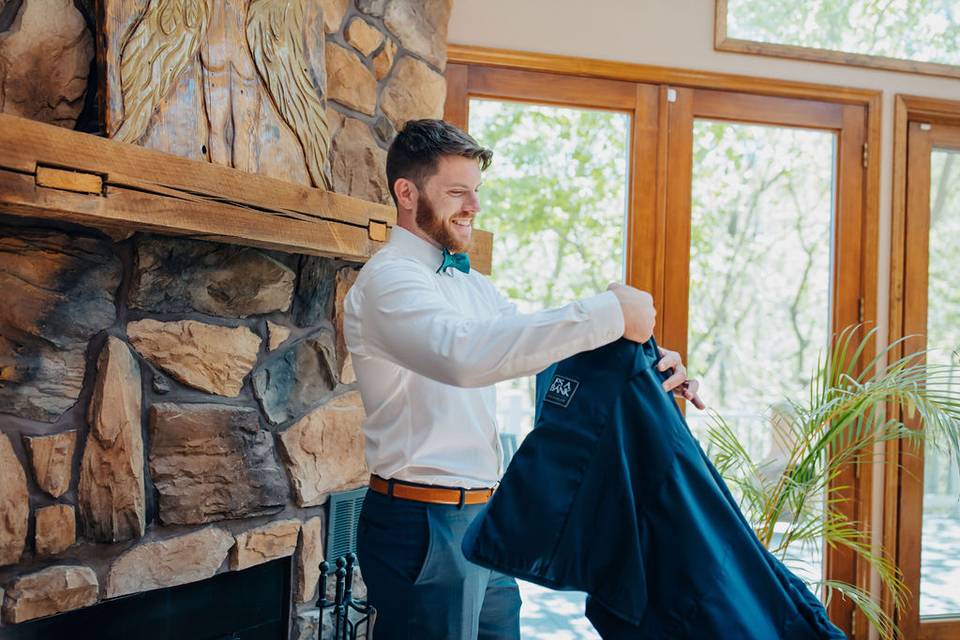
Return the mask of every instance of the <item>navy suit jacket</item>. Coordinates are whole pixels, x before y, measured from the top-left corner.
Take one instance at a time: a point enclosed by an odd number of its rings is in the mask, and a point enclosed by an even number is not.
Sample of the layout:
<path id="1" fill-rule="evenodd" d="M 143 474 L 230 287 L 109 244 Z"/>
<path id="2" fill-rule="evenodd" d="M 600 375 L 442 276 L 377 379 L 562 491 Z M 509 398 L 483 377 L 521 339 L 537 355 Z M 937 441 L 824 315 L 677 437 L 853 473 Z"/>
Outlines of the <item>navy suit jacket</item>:
<path id="1" fill-rule="evenodd" d="M 587 591 L 587 616 L 604 638 L 797 639 L 845 637 L 827 618 L 823 606 L 804 584 L 761 545 L 717 472 L 692 435 L 672 395 L 661 389 L 666 374 L 655 370 L 659 355 L 654 340 L 642 345 L 622 339 L 605 347 L 568 358 L 538 376 L 538 415 L 535 428 L 520 446 L 492 499 L 468 530 L 461 547 L 467 558 L 477 564 L 556 589 Z"/>

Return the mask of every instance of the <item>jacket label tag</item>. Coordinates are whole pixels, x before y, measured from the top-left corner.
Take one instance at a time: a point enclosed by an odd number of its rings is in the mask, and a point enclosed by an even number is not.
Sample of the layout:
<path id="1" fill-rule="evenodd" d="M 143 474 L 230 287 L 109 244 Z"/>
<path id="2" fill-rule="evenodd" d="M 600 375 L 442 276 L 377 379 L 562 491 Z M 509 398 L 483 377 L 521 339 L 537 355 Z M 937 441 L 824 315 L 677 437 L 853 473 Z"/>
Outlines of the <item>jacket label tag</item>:
<path id="1" fill-rule="evenodd" d="M 579 382 L 563 376 L 555 375 L 543 400 L 560 406 L 566 408 L 570 403 L 579 386 Z"/>

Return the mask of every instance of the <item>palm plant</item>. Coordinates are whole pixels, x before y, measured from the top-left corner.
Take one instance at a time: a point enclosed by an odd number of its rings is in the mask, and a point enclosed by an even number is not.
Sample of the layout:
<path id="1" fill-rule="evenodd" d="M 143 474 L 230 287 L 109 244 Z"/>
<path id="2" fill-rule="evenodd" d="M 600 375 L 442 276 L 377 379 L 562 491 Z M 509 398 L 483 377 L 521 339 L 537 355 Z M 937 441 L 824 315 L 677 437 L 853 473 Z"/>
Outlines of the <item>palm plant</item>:
<path id="1" fill-rule="evenodd" d="M 741 508 L 762 543 L 776 556 L 789 564 L 788 549 L 822 543 L 848 548 L 877 572 L 898 608 L 903 606 L 907 590 L 898 567 L 884 554 L 874 551 L 866 528 L 843 513 L 842 507 L 848 487 L 839 482 L 841 471 L 850 464 L 874 458 L 875 444 L 898 439 L 916 449 L 926 440 L 947 450 L 955 460 L 960 452 L 960 387 L 957 383 L 958 366 L 926 362 L 926 351 L 895 357 L 899 341 L 883 349 L 860 371 L 857 363 L 875 337 L 873 330 L 857 341 L 860 326 L 843 330 L 826 356 L 820 358 L 809 386 L 809 396 L 802 401 L 786 400 L 777 411 L 779 446 L 786 457 L 773 470 L 770 463 L 754 461 L 732 427 L 717 413 L 707 434 L 708 452 L 718 470 L 740 499 Z M 854 585 L 836 580 L 816 580 L 810 587 L 825 590 L 828 598 L 838 593 L 851 600 L 885 639 L 900 637 L 899 628 L 879 604 L 878 597 Z M 919 415 L 920 428 L 911 428 L 905 421 L 912 424 Z"/>

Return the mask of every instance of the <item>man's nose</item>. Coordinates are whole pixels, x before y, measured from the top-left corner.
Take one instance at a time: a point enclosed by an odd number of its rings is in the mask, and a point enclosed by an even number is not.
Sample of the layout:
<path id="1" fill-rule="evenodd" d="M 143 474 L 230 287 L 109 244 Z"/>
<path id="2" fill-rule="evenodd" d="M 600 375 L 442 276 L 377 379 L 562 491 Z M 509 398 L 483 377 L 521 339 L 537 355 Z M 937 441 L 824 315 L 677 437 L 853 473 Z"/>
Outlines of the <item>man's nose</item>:
<path id="1" fill-rule="evenodd" d="M 472 192 L 468 194 L 465 204 L 464 210 L 469 212 L 476 213 L 480 211 L 481 207 L 479 198 L 478 194 Z"/>

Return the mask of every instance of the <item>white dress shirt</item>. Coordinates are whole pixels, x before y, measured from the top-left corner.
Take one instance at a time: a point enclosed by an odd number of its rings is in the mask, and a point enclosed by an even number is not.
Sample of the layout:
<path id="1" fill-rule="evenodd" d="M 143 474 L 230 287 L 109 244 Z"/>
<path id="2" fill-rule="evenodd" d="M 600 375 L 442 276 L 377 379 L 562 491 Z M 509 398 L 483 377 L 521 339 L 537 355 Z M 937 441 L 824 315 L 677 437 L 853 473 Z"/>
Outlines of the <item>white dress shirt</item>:
<path id="1" fill-rule="evenodd" d="M 538 373 L 551 364 L 582 351 L 594 349 L 622 337 L 625 323 L 617 297 L 610 291 L 554 309 L 519 315 L 514 305 L 504 299 L 486 277 L 472 269 L 468 274 L 452 269 L 437 274 L 442 258 L 441 250 L 401 227 L 394 227 L 388 244 L 365 264 L 345 300 L 344 330 L 366 412 L 364 427 L 366 460 L 370 471 L 382 477 L 427 484 L 472 488 L 495 486 L 503 470 L 495 406 L 495 382 Z"/>

